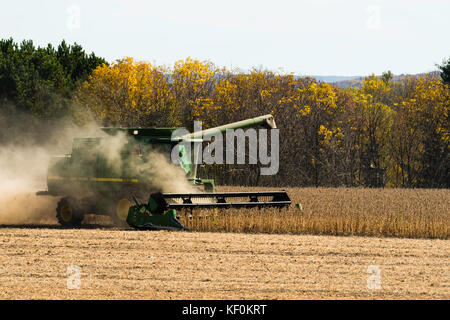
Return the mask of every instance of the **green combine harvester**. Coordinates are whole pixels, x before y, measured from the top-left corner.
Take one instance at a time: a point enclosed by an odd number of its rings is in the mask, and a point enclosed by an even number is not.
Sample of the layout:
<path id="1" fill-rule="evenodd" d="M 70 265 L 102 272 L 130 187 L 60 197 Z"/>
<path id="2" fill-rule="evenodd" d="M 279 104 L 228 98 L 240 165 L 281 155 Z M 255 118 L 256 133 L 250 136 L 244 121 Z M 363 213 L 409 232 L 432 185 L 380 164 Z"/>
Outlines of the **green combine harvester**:
<path id="1" fill-rule="evenodd" d="M 285 191 L 263 192 L 236 192 L 216 193 L 214 180 L 197 177 L 197 164 L 184 153 L 184 149 L 180 147 L 180 166 L 186 173 L 186 180 L 190 185 L 203 188 L 203 192 L 195 193 L 161 193 L 155 185 L 155 177 L 140 168 L 152 166 L 148 159 L 152 153 L 165 154 L 169 160 L 173 149 L 180 141 L 187 143 L 200 142 L 205 138 L 218 131 L 223 133 L 228 129 L 240 129 L 258 126 L 269 128 L 277 128 L 272 115 L 266 115 L 180 136 L 175 139 L 171 136 L 177 128 L 101 128 L 107 135 L 103 137 L 74 138 L 71 154 L 52 157 L 49 163 L 47 180 L 48 191 L 38 191 L 37 195 L 61 196 L 56 209 L 56 215 L 60 224 L 65 227 L 79 227 L 86 214 L 109 215 L 117 226 L 130 226 L 136 229 L 150 230 L 163 229 L 186 230 L 177 217 L 176 210 L 203 208 L 238 208 L 285 207 L 290 205 L 291 201 Z M 119 136 L 122 140 L 120 147 L 116 149 L 109 148 Z"/>

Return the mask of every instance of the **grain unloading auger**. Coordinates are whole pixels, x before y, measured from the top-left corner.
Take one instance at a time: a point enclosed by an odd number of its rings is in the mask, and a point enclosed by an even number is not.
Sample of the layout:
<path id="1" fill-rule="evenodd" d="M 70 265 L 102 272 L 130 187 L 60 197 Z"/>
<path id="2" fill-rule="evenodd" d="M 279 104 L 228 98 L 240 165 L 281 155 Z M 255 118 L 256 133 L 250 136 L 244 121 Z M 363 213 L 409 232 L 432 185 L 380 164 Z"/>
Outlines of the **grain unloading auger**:
<path id="1" fill-rule="evenodd" d="M 205 209 L 218 208 L 222 209 L 239 208 L 260 208 L 267 207 L 282 208 L 287 207 L 292 203 L 285 190 L 280 191 L 246 192 L 199 193 L 156 193 L 151 195 L 147 204 L 141 204 L 134 198 L 135 205 L 130 207 L 127 218 L 127 223 L 132 227 L 139 230 L 157 230 L 161 229 L 174 230 L 187 230 L 178 219 L 176 209 L 187 209 L 192 211 L 194 209 Z"/>

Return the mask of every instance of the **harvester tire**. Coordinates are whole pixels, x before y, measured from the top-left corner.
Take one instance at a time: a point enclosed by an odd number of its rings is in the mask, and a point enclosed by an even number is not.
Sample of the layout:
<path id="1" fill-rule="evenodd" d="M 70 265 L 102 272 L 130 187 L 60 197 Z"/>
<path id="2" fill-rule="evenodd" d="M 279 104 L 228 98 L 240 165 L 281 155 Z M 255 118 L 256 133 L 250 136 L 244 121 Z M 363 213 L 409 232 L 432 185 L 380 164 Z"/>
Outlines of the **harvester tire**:
<path id="1" fill-rule="evenodd" d="M 138 187 L 130 187 L 124 188 L 119 192 L 114 195 L 111 200 L 110 204 L 108 208 L 108 213 L 111 219 L 115 226 L 122 228 L 128 228 L 129 226 L 126 221 L 128 214 L 129 209 L 133 204 L 133 196 L 139 201 L 143 201 L 148 200 L 149 191 L 144 191 Z"/>
<path id="2" fill-rule="evenodd" d="M 56 209 L 57 213 L 56 216 L 59 222 L 63 227 L 72 228 L 80 226 L 84 216 L 79 203 L 75 198 L 71 197 L 64 197 L 59 201 Z"/>
<path id="3" fill-rule="evenodd" d="M 126 221 L 126 220 L 130 206 L 132 205 L 131 201 L 124 197 L 119 197 L 113 200 L 113 205 L 110 210 L 110 216 L 115 226 L 120 227 L 127 227 L 128 225 Z"/>

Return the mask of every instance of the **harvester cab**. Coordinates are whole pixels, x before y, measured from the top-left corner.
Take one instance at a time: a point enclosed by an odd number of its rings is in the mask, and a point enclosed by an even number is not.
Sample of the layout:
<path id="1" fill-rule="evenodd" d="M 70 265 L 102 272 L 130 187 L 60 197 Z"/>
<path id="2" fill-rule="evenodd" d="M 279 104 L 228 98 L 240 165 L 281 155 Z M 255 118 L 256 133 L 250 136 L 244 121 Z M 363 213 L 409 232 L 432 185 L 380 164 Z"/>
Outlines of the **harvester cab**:
<path id="1" fill-rule="evenodd" d="M 257 126 L 263 126 L 267 128 L 277 128 L 272 115 L 266 115 L 196 132 L 180 135 L 174 135 L 176 128 L 100 128 L 107 135 L 100 137 L 77 138 L 73 140 L 72 152 L 64 156 L 52 157 L 49 164 L 47 180 L 48 190 L 36 193 L 62 197 L 57 206 L 57 218 L 61 225 L 68 227 L 79 226 L 85 214 L 98 214 L 109 215 L 118 226 L 128 225 L 138 229 L 156 229 L 160 228 L 185 229 L 177 219 L 176 209 L 187 208 L 192 209 L 201 207 L 206 208 L 258 207 L 271 206 L 281 207 L 290 205 L 290 200 L 285 191 L 280 191 L 269 193 L 215 193 L 214 180 L 197 177 L 196 154 L 187 152 L 182 145 L 200 142 L 205 138 L 218 133 L 224 133 L 228 129 L 242 129 Z M 169 160 L 175 146 L 177 146 L 180 160 L 178 165 L 186 172 L 186 180 L 193 186 L 202 187 L 207 192 L 187 194 L 161 193 L 155 185 L 155 178 L 144 169 L 152 166 L 151 155 L 156 153 L 165 155 Z M 198 204 L 195 199 L 202 199 Z"/>

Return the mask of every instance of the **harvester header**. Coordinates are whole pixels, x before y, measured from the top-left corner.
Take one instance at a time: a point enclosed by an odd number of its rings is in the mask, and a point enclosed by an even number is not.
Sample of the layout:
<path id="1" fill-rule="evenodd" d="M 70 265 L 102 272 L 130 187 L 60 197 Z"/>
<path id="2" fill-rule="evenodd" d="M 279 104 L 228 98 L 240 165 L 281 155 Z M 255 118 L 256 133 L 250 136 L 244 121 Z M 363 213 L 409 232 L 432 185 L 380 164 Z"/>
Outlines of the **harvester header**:
<path id="1" fill-rule="evenodd" d="M 178 230 L 187 230 L 178 219 L 176 214 L 176 210 L 185 209 L 192 211 L 194 209 L 209 209 L 216 208 L 220 209 L 265 208 L 269 207 L 282 209 L 289 206 L 292 202 L 284 189 L 280 191 L 248 192 L 197 193 L 157 193 L 150 195 L 147 205 L 140 203 L 135 199 L 135 206 L 130 207 L 127 219 L 128 225 L 138 230 L 155 230 L 159 229 Z"/>

